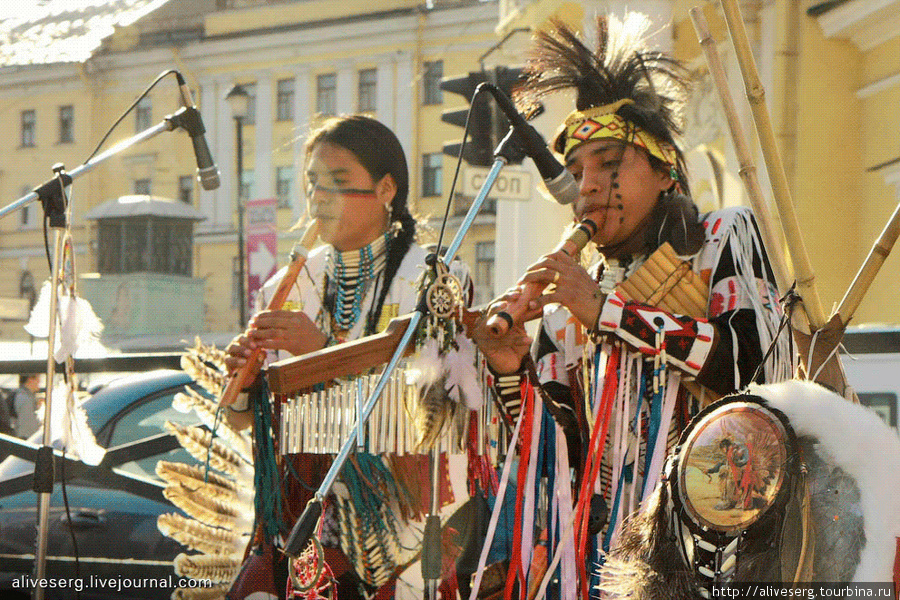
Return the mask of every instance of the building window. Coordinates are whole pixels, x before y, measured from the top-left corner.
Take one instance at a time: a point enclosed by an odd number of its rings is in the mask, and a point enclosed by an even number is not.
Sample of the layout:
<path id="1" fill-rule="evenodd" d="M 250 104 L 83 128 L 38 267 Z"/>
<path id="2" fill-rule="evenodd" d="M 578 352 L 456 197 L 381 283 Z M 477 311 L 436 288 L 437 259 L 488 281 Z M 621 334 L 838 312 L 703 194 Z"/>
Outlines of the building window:
<path id="1" fill-rule="evenodd" d="M 253 82 L 249 83 L 244 83 L 240 84 L 248 96 L 247 115 L 243 120 L 243 125 L 255 125 L 256 121 L 256 110 L 257 88 L 256 83 Z"/>
<path id="2" fill-rule="evenodd" d="M 254 192 L 254 181 L 255 177 L 253 169 L 245 169 L 242 173 L 239 192 L 239 196 L 241 200 L 246 201 L 251 198 Z"/>
<path id="3" fill-rule="evenodd" d="M 182 202 L 189 205 L 193 203 L 194 179 L 192 176 L 180 176 L 178 179 L 178 199 Z"/>
<path id="4" fill-rule="evenodd" d="M 377 103 L 377 69 L 368 69 L 360 70 L 358 74 L 358 112 L 375 112 Z"/>
<path id="5" fill-rule="evenodd" d="M 440 84 L 443 77 L 443 60 L 436 61 L 426 61 L 424 64 L 423 87 L 423 104 L 430 105 L 443 104 L 442 90 L 440 88 Z"/>
<path id="6" fill-rule="evenodd" d="M 434 196 L 440 196 L 442 192 L 442 153 L 431 153 L 422 155 L 422 193 L 423 197 Z"/>
<path id="7" fill-rule="evenodd" d="M 69 143 L 73 142 L 74 113 L 72 105 L 59 106 L 59 143 Z"/>
<path id="8" fill-rule="evenodd" d="M 26 110 L 21 112 L 21 137 L 20 142 L 22 147 L 31 147 L 35 146 L 36 120 L 35 110 Z"/>
<path id="9" fill-rule="evenodd" d="M 277 103 L 276 118 L 280 121 L 290 121 L 294 119 L 294 114 L 293 110 L 295 83 L 293 78 L 288 79 L 282 79 L 277 81 Z"/>
<path id="10" fill-rule="evenodd" d="M 324 115 L 336 115 L 336 73 L 317 75 L 317 98 L 316 109 L 319 114 Z"/>
<path id="11" fill-rule="evenodd" d="M 276 168 L 276 194 L 279 207 L 287 208 L 291 206 L 293 202 L 293 190 L 294 170 L 292 166 L 280 166 Z"/>
<path id="12" fill-rule="evenodd" d="M 135 108 L 135 128 L 138 133 L 149 128 L 152 123 L 152 105 L 151 98 L 146 96 L 138 102 Z"/>
<path id="13" fill-rule="evenodd" d="M 495 254 L 495 243 L 491 241 L 476 243 L 475 275 L 474 280 L 476 297 L 474 302 L 479 305 L 489 302 L 493 297 Z"/>
<path id="14" fill-rule="evenodd" d="M 133 185 L 133 193 L 137 195 L 151 195 L 151 180 L 147 178 L 140 179 L 134 180 Z"/>
<path id="15" fill-rule="evenodd" d="M 191 276 L 192 266 L 192 252 L 193 222 L 186 219 L 176 219 L 145 215 L 133 217 L 100 219 L 99 223 L 98 236 L 98 272 L 103 273 L 118 273 L 151 272 L 178 275 Z"/>

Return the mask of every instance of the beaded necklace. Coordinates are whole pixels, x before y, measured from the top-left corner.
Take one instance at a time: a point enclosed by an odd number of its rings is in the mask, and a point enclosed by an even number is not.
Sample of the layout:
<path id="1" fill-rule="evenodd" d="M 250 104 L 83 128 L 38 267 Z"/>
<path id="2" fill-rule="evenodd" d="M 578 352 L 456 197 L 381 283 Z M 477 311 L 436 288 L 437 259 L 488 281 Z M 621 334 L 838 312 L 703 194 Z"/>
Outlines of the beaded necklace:
<path id="1" fill-rule="evenodd" d="M 366 246 L 358 250 L 339 252 L 331 248 L 326 263 L 325 299 L 327 307 L 331 311 L 332 331 L 350 331 L 359 320 L 362 310 L 362 304 L 370 285 L 383 270 L 386 264 L 389 234 L 385 233 Z"/>

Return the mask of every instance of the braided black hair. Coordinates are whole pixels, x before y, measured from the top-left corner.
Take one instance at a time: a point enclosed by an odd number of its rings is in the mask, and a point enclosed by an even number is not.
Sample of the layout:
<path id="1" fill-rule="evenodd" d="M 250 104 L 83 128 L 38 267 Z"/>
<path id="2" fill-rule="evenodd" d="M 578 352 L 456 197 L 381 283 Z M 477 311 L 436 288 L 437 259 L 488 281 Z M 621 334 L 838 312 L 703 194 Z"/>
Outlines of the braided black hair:
<path id="1" fill-rule="evenodd" d="M 397 190 L 391 204 L 390 221 L 395 232 L 388 244 L 386 264 L 377 299 L 367 317 L 364 336 L 374 333 L 381 316 L 383 305 L 394 277 L 415 238 L 415 220 L 408 209 L 409 178 L 407 161 L 402 146 L 394 133 L 381 122 L 364 115 L 350 115 L 329 119 L 308 137 L 305 145 L 308 156 L 317 144 L 324 142 L 335 144 L 351 152 L 376 182 L 389 173 L 394 180 Z"/>

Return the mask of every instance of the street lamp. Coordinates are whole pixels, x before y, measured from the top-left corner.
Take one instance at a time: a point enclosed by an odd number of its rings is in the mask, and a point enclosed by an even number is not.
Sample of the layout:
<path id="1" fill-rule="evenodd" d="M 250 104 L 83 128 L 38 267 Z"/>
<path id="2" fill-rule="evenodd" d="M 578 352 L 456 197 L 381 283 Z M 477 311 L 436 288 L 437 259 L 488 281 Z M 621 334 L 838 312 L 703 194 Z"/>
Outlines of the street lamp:
<path id="1" fill-rule="evenodd" d="M 239 286 L 239 328 L 245 327 L 247 323 L 246 312 L 245 277 L 244 217 L 244 204 L 242 196 L 243 178 L 243 123 L 249 114 L 250 97 L 244 88 L 236 84 L 231 89 L 224 98 L 230 106 L 232 115 L 236 124 L 236 161 L 238 232 Z"/>

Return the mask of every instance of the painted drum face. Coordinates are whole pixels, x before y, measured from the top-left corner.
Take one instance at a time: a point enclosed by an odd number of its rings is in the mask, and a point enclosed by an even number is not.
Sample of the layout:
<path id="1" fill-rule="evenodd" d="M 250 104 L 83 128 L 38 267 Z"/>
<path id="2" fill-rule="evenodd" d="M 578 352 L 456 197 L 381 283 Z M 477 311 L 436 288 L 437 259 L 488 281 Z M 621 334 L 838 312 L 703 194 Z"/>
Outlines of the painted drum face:
<path id="1" fill-rule="evenodd" d="M 773 504 L 785 479 L 788 456 L 788 435 L 781 420 L 763 406 L 746 402 L 730 402 L 711 412 L 694 427 L 680 450 L 678 458 L 678 494 L 682 505 L 692 520 L 699 525 L 724 533 L 732 533 L 745 529 L 760 518 Z"/>

